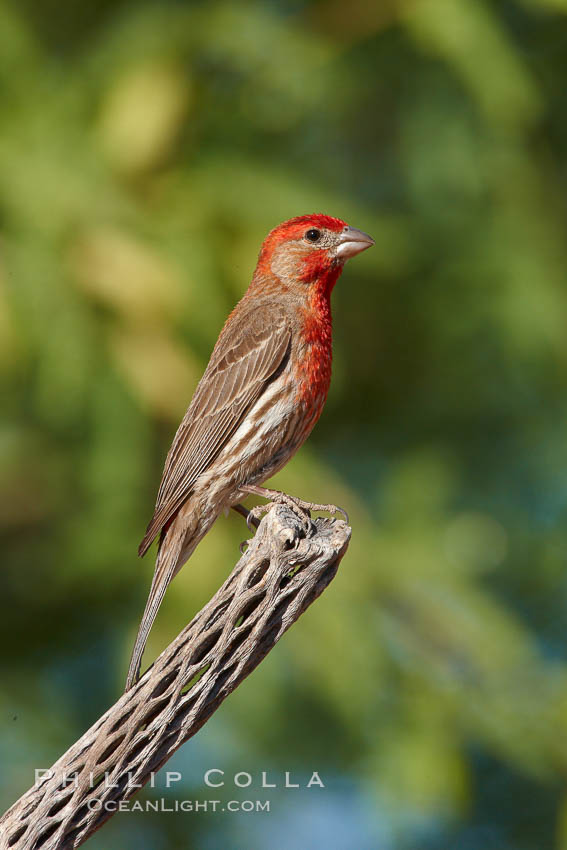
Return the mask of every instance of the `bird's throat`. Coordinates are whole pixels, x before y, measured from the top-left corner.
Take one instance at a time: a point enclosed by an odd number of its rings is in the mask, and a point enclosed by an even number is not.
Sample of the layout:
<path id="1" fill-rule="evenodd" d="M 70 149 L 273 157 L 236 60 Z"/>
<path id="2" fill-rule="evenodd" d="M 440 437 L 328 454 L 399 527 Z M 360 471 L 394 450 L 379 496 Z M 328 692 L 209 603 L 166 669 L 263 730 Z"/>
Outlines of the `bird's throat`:
<path id="1" fill-rule="evenodd" d="M 340 268 L 331 275 L 322 277 L 311 284 L 309 297 L 305 307 L 302 325 L 302 332 L 304 356 L 299 366 L 298 374 L 301 396 L 308 409 L 312 410 L 314 422 L 318 419 L 327 396 L 331 378 L 332 354 L 332 320 L 330 296 L 333 287 L 340 273 Z"/>

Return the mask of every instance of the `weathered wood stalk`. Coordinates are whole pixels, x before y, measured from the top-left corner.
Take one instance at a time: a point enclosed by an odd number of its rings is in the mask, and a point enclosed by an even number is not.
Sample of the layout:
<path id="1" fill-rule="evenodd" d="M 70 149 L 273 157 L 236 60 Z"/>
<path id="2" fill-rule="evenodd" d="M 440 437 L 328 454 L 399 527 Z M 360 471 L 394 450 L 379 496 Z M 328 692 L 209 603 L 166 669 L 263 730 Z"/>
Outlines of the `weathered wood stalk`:
<path id="1" fill-rule="evenodd" d="M 284 633 L 330 583 L 347 548 L 352 530 L 343 521 L 318 518 L 308 536 L 297 517 L 286 506 L 277 506 L 262 521 L 253 540 L 221 588 L 166 649 L 133 689 L 126 693 L 54 764 L 49 773 L 28 790 L 0 819 L 0 850 L 65 850 L 82 845 L 114 812 L 104 807 L 107 802 L 129 799 L 210 717 L 228 695 L 253 671 Z"/>

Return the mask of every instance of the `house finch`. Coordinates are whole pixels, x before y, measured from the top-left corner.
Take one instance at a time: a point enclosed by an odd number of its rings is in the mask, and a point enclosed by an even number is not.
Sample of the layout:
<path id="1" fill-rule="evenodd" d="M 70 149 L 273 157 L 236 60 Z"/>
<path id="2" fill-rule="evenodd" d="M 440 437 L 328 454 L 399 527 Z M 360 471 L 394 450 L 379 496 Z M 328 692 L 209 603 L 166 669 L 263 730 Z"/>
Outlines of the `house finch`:
<path id="1" fill-rule="evenodd" d="M 155 510 L 138 551 L 143 556 L 157 535 L 161 535 L 151 588 L 134 647 L 127 679 L 127 689 L 136 682 L 146 640 L 168 585 L 222 511 L 232 506 L 246 514 L 239 501 L 250 493 L 290 504 L 307 518 L 309 509 L 338 511 L 334 506 L 309 503 L 257 486 L 282 468 L 305 441 L 321 414 L 330 384 L 332 354 L 331 293 L 346 260 L 375 244 L 371 237 L 336 218 L 320 214 L 299 216 L 276 227 L 265 238 L 249 288 L 226 321 L 167 456 Z M 255 508 L 249 515 L 257 518 L 261 509 Z"/>

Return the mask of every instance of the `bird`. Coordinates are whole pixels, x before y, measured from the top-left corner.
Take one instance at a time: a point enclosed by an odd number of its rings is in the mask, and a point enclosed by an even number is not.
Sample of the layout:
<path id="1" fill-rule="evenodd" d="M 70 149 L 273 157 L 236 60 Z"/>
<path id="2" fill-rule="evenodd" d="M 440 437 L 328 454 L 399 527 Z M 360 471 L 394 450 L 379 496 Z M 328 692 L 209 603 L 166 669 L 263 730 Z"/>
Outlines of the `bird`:
<path id="1" fill-rule="evenodd" d="M 132 653 L 126 684 L 127 691 L 138 681 L 142 657 L 150 631 L 167 588 L 219 515 L 232 507 L 254 522 L 273 502 L 285 503 L 304 516 L 311 510 L 341 511 L 336 506 L 314 504 L 259 486 L 283 467 L 304 443 L 321 415 L 331 381 L 332 339 L 331 293 L 347 260 L 375 244 L 371 236 L 339 219 L 325 214 L 299 215 L 272 229 L 263 242 L 251 284 L 226 321 L 168 452 L 153 514 L 138 550 L 142 557 L 157 536 L 159 541 L 153 578 Z M 250 494 L 269 499 L 268 504 L 247 511 L 239 502 Z"/>

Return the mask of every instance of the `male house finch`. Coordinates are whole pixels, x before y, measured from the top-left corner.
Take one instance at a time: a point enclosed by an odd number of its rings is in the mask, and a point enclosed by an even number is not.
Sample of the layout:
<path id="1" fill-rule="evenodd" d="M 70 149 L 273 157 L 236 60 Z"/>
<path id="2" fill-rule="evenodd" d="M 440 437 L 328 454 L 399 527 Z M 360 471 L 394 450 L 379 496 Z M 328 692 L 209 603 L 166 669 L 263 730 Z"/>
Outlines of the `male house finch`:
<path id="1" fill-rule="evenodd" d="M 331 293 L 347 259 L 374 245 L 374 239 L 337 218 L 318 214 L 296 217 L 274 228 L 264 240 L 249 288 L 227 319 L 168 453 L 154 513 L 138 551 L 143 556 L 158 533 L 160 538 L 153 580 L 131 658 L 126 688 L 137 682 L 142 654 L 152 625 L 168 585 L 222 511 L 232 506 L 246 513 L 238 502 L 250 493 L 289 503 L 305 516 L 308 509 L 337 511 L 334 506 L 309 503 L 257 486 L 281 469 L 305 441 L 321 414 L 330 384 L 332 352 Z M 250 514 L 257 517 L 262 509 L 256 508 Z"/>

